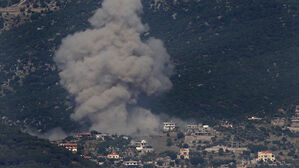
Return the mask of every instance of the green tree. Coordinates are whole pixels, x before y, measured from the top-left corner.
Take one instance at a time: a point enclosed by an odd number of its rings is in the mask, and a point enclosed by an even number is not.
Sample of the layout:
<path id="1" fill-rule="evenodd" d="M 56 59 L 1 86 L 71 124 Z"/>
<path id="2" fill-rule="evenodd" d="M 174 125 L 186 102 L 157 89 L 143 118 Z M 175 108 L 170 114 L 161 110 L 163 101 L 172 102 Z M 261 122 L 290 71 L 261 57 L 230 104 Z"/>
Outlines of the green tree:
<path id="1" fill-rule="evenodd" d="M 168 151 L 170 150 L 163 152 L 158 155 L 160 156 L 164 156 L 162 157 L 168 156 L 173 160 L 177 158 L 177 153 L 173 151 Z"/>
<path id="2" fill-rule="evenodd" d="M 203 164 L 204 163 L 204 159 L 201 157 L 199 153 L 192 153 L 191 155 L 190 162 L 192 165 L 197 166 L 199 164 Z"/>
<path id="3" fill-rule="evenodd" d="M 223 147 L 222 149 L 221 147 L 218 151 L 219 156 L 220 155 L 223 155 L 224 153 Z"/>
<path id="4" fill-rule="evenodd" d="M 180 139 L 184 138 L 184 133 L 180 132 L 177 134 L 177 138 Z"/>
<path id="5" fill-rule="evenodd" d="M 169 137 L 167 140 L 167 144 L 165 145 L 169 146 L 172 146 L 173 144 L 171 139 Z"/>

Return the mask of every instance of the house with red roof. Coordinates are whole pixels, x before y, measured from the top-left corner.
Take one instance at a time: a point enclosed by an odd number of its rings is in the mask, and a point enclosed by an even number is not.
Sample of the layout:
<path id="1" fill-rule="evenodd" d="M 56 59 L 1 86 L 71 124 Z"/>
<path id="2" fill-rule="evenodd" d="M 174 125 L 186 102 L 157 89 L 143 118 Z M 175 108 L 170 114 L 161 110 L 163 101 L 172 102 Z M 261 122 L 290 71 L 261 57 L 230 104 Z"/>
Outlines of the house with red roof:
<path id="1" fill-rule="evenodd" d="M 177 155 L 178 159 L 189 159 L 190 158 L 189 155 L 190 151 L 189 148 L 182 148 L 181 147 L 180 152 L 178 156 Z"/>
<path id="2" fill-rule="evenodd" d="M 259 161 L 263 160 L 265 163 L 265 161 L 269 161 L 269 160 L 274 162 L 275 160 L 275 155 L 269 151 L 260 151 L 262 152 L 258 152 L 258 156 L 257 161 Z"/>
<path id="3" fill-rule="evenodd" d="M 112 153 L 107 155 L 107 158 L 110 159 L 117 159 L 115 160 L 119 159 L 119 154 L 118 154 L 114 152 Z"/>

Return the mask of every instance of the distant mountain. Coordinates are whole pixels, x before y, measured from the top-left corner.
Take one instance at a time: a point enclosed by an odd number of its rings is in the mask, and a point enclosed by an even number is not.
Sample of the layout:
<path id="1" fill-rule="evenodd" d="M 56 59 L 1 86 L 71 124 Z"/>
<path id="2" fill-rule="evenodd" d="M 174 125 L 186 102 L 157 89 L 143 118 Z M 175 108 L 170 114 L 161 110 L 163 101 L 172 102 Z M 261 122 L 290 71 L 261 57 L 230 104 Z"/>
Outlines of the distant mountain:
<path id="1" fill-rule="evenodd" d="M 175 72 L 172 77 L 173 87 L 169 92 L 150 99 L 145 104 L 156 113 L 166 113 L 184 118 L 202 119 L 239 119 L 249 115 L 274 115 L 278 108 L 288 106 L 299 101 L 299 79 L 297 74 L 299 70 L 298 43 L 299 26 L 298 11 L 299 2 L 295 0 L 259 0 L 240 1 L 234 0 L 175 0 L 171 1 L 161 0 L 143 0 L 144 8 L 143 21 L 149 24 L 150 30 L 149 35 L 162 39 L 176 66 Z M 88 19 L 100 5 L 101 0 L 85 0 L 83 1 L 70 1 L 64 4 L 61 9 L 42 13 L 35 12 L 32 18 L 0 35 L 0 79 L 1 83 L 0 102 L 0 114 L 21 122 L 25 125 L 37 128 L 41 131 L 50 129 L 60 125 L 66 130 L 71 130 L 79 126 L 68 118 L 74 109 L 73 99 L 59 84 L 58 70 L 53 60 L 53 54 L 61 42 L 62 38 L 77 31 L 85 29 L 89 27 Z M 143 38 L 147 38 L 149 34 L 144 34 Z"/>

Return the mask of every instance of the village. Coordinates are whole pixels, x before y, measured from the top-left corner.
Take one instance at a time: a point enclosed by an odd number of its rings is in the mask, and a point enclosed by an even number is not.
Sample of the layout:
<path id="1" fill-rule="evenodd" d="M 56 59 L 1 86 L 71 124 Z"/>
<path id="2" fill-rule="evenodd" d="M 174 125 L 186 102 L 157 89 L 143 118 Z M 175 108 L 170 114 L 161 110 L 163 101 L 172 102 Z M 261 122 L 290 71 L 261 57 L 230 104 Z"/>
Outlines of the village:
<path id="1" fill-rule="evenodd" d="M 161 124 L 161 130 L 155 134 L 144 136 L 129 136 L 101 133 L 94 131 L 83 133 L 77 133 L 60 141 L 52 141 L 57 145 L 67 149 L 72 152 L 78 154 L 84 158 L 96 162 L 101 167 L 155 167 L 159 168 L 194 167 L 215 167 L 224 168 L 235 167 L 239 168 L 254 167 L 295 167 L 298 162 L 298 132 L 299 106 L 297 105 L 294 110 L 295 115 L 290 118 L 276 118 L 270 121 L 254 116 L 248 117 L 246 124 L 234 125 L 228 121 L 224 121 L 216 125 L 211 126 L 206 124 L 198 123 L 190 123 L 180 127 L 176 122 L 168 121 Z"/>

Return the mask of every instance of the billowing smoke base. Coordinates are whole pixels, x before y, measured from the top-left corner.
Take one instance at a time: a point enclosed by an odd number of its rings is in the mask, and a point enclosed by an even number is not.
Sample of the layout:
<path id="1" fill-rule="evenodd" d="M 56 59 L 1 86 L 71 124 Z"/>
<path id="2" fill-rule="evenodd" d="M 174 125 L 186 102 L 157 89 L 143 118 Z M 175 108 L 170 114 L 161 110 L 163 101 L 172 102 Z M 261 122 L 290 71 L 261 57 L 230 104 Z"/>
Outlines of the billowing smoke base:
<path id="1" fill-rule="evenodd" d="M 59 74 L 61 79 L 61 83 L 71 94 L 75 96 L 76 106 L 75 113 L 71 116 L 74 120 L 81 121 L 87 119 L 93 124 L 89 129 L 113 133 L 128 134 L 153 131 L 159 127 L 159 117 L 153 115 L 150 111 L 138 106 L 138 98 L 140 94 L 153 95 L 171 88 L 172 84 L 169 77 L 173 68 L 171 64 L 169 55 L 163 45 L 162 41 L 152 38 L 145 41 L 141 40 L 140 35 L 148 31 L 148 27 L 142 23 L 139 16 L 142 12 L 142 3 L 138 0 L 104 0 L 101 7 L 89 20 L 93 28 L 80 32 L 78 32 L 63 39 L 62 43 L 55 56 L 55 60 L 61 71 Z"/>

